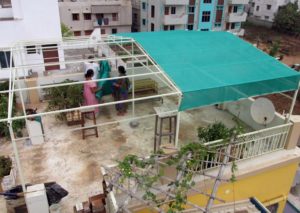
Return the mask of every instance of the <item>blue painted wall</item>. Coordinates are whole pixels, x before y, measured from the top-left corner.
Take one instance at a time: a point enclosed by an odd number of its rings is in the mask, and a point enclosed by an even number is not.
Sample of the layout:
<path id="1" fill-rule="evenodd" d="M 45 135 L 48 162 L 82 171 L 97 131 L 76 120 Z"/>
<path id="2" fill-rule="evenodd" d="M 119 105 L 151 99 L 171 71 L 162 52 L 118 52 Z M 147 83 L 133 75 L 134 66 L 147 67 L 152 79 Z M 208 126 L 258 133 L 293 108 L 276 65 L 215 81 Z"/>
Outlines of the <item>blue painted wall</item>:
<path id="1" fill-rule="evenodd" d="M 213 21 L 215 17 L 215 1 L 217 0 L 212 0 L 211 3 L 204 3 L 204 0 L 201 0 L 200 4 L 199 21 L 198 29 L 206 29 L 211 30 L 213 27 Z M 210 21 L 208 22 L 202 22 L 202 17 L 203 11 L 210 11 Z"/>

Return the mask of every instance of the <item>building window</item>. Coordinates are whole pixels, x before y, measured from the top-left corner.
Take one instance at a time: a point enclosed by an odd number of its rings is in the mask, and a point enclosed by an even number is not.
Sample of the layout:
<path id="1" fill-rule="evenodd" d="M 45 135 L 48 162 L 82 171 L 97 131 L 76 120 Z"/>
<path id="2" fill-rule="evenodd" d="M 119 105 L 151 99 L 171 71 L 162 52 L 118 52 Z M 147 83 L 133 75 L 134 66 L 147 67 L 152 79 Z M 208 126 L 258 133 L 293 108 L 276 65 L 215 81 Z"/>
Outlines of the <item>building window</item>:
<path id="1" fill-rule="evenodd" d="M 168 15 L 169 15 L 169 7 L 165 7 L 165 13 L 163 14 Z"/>
<path id="2" fill-rule="evenodd" d="M 98 14 L 95 14 L 96 16 L 97 21 L 99 19 L 103 19 L 104 18 L 104 14 L 100 13 L 96 13 Z"/>
<path id="3" fill-rule="evenodd" d="M 93 31 L 94 30 L 88 30 L 84 31 L 85 35 L 91 35 Z"/>
<path id="4" fill-rule="evenodd" d="M 210 22 L 210 13 L 212 12 L 208 11 L 203 11 L 202 14 L 202 22 Z"/>
<path id="5" fill-rule="evenodd" d="M 195 10 L 195 7 L 193 6 L 189 6 L 189 9 L 188 10 L 190 14 L 193 14 Z"/>
<path id="6" fill-rule="evenodd" d="M 205 28 L 206 29 L 201 29 L 201 31 L 209 31 L 209 29 Z"/>
<path id="7" fill-rule="evenodd" d="M 0 68 L 9 68 L 10 66 L 10 58 L 11 54 L 10 51 L 0 51 Z M 12 67 L 14 67 L 14 63 L 12 59 Z"/>
<path id="8" fill-rule="evenodd" d="M 218 10 L 223 10 L 224 6 L 223 5 L 219 5 L 215 8 Z"/>
<path id="9" fill-rule="evenodd" d="M 175 30 L 175 26 L 174 25 L 170 25 L 170 30 Z"/>
<path id="10" fill-rule="evenodd" d="M 112 13 L 112 20 L 114 21 L 118 21 L 118 13 Z"/>
<path id="11" fill-rule="evenodd" d="M 72 20 L 75 21 L 79 21 L 80 20 L 79 15 L 79 13 L 73 13 L 72 16 Z"/>
<path id="12" fill-rule="evenodd" d="M 267 5 L 267 10 L 270 10 L 272 6 L 273 5 Z"/>
<path id="13" fill-rule="evenodd" d="M 145 25 L 146 25 L 146 19 L 142 19 L 142 24 Z"/>
<path id="14" fill-rule="evenodd" d="M 84 13 L 84 20 L 91 20 L 91 13 Z"/>
<path id="15" fill-rule="evenodd" d="M 268 20 L 269 20 L 269 16 L 265 16 L 265 19 Z"/>
<path id="16" fill-rule="evenodd" d="M 1 7 L 0 8 L 11 8 L 12 6 L 11 0 L 0 0 L 0 5 Z"/>
<path id="17" fill-rule="evenodd" d="M 233 9 L 233 13 L 237 13 L 238 11 L 238 6 L 234 6 Z"/>
<path id="18" fill-rule="evenodd" d="M 193 30 L 193 25 L 191 24 L 190 23 L 187 27 L 188 30 Z"/>
<path id="19" fill-rule="evenodd" d="M 253 7 L 255 7 L 255 2 L 252 2 L 251 5 Z"/>
<path id="20" fill-rule="evenodd" d="M 142 9 L 145 10 L 146 8 L 146 3 L 144 2 L 142 2 Z"/>
<path id="21" fill-rule="evenodd" d="M 168 25 L 164 25 L 164 31 L 168 31 Z"/>
<path id="22" fill-rule="evenodd" d="M 74 36 L 81 36 L 81 31 L 74 31 Z"/>
<path id="23" fill-rule="evenodd" d="M 203 0 L 204 4 L 205 3 L 211 4 L 212 2 L 212 0 Z"/>
<path id="24" fill-rule="evenodd" d="M 101 29 L 101 34 L 106 34 L 106 30 L 105 29 Z"/>
<path id="25" fill-rule="evenodd" d="M 259 6 L 256 6 L 256 11 L 259 11 Z"/>
<path id="26" fill-rule="evenodd" d="M 151 23 L 151 31 L 154 31 L 155 30 L 155 26 L 154 23 Z"/>
<path id="27" fill-rule="evenodd" d="M 116 34 L 117 32 L 117 28 L 113 28 L 112 30 L 112 34 Z"/>
<path id="28" fill-rule="evenodd" d="M 137 13 L 133 13 L 133 22 L 135 22 L 135 24 L 138 20 L 138 14 Z"/>
<path id="29" fill-rule="evenodd" d="M 37 53 L 36 46 L 26 46 L 27 55 L 28 54 L 36 54 Z"/>
<path id="30" fill-rule="evenodd" d="M 171 14 L 176 14 L 176 7 L 171 7 Z"/>
<path id="31" fill-rule="evenodd" d="M 151 17 L 154 18 L 155 16 L 155 6 L 153 4 L 151 7 Z"/>
<path id="32" fill-rule="evenodd" d="M 221 23 L 215 23 L 215 27 L 221 27 Z"/>
<path id="33" fill-rule="evenodd" d="M 235 23 L 231 23 L 231 29 L 235 29 Z"/>

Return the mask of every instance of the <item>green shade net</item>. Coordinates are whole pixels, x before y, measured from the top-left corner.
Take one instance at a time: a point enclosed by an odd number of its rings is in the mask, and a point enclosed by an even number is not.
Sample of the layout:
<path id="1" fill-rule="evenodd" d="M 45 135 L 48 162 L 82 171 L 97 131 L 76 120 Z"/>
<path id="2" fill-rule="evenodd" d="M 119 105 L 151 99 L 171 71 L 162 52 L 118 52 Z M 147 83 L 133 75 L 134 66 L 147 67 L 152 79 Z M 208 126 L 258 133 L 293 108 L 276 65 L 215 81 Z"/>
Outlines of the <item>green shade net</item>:
<path id="1" fill-rule="evenodd" d="M 180 107 L 181 111 L 203 106 L 224 102 L 237 100 L 254 96 L 293 90 L 297 89 L 300 78 L 300 74 L 268 55 L 249 44 L 231 33 L 223 32 L 176 31 L 158 32 L 129 33 L 120 35 L 130 37 L 136 40 L 181 90 L 183 94 L 183 98 Z"/>

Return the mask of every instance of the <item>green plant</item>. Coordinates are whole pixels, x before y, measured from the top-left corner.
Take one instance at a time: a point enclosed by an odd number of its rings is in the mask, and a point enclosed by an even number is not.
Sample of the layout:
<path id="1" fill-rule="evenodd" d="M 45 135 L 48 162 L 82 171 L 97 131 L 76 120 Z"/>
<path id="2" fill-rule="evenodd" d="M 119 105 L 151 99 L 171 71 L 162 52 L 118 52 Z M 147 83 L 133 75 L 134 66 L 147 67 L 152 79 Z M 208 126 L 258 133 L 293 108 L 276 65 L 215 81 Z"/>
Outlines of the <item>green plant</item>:
<path id="1" fill-rule="evenodd" d="M 0 156 L 0 179 L 10 174 L 10 171 L 12 167 L 12 162 L 10 158 L 8 157 Z"/>
<path id="2" fill-rule="evenodd" d="M 279 50 L 280 46 L 280 42 L 281 41 L 277 40 L 271 45 L 271 47 L 269 51 L 269 55 L 274 57 L 275 56 L 276 56 Z"/>
<path id="3" fill-rule="evenodd" d="M 8 117 L 8 94 L 6 93 L 1 93 L 0 96 L 0 119 L 4 119 Z M 25 120 L 23 119 L 21 120 L 16 120 L 12 122 L 12 125 L 13 129 L 17 136 L 22 136 L 22 134 L 21 130 L 24 128 L 25 124 Z M 0 136 L 9 137 L 9 131 L 7 122 L 0 122 Z M 8 82 L 2 82 L 4 83 L 0 83 L 0 91 L 4 91 L 9 89 L 9 85 Z M 15 107 L 16 103 L 16 100 L 14 96 L 12 112 L 13 117 L 15 115 L 17 115 L 17 111 Z"/>
<path id="4" fill-rule="evenodd" d="M 63 37 L 69 37 L 74 36 L 74 34 L 69 27 L 68 27 L 63 23 L 61 23 L 61 32 Z"/>
<path id="5" fill-rule="evenodd" d="M 228 138 L 232 130 L 228 129 L 224 124 L 220 122 L 216 122 L 211 125 L 209 125 L 206 127 L 199 127 L 198 130 L 198 137 L 201 142 L 207 142 L 221 139 Z"/>
<path id="6" fill-rule="evenodd" d="M 176 154 L 166 157 L 161 150 L 155 154 L 153 154 L 148 158 L 140 158 L 135 155 L 129 155 L 125 157 L 123 161 L 118 161 L 118 166 L 120 173 L 120 183 L 124 183 L 124 180 L 133 179 L 138 183 L 140 188 L 144 191 L 143 199 L 148 202 L 157 207 L 161 207 L 163 206 L 167 213 L 175 213 L 183 211 L 188 202 L 187 197 L 189 190 L 195 185 L 195 181 L 193 179 L 194 172 L 198 172 L 204 164 L 212 158 L 218 150 L 217 150 L 198 142 L 196 143 L 189 143 L 180 148 Z M 198 133 L 200 140 L 205 141 L 205 142 L 219 139 L 223 139 L 222 144 L 227 145 L 234 146 L 234 143 L 228 144 L 236 140 L 238 135 L 244 132 L 244 128 L 236 117 L 232 119 L 238 124 L 236 127 L 229 129 L 223 123 L 218 122 L 205 128 L 199 128 Z M 177 169 L 177 175 L 176 179 L 168 184 L 168 193 L 165 198 L 161 196 L 157 197 L 153 190 L 160 192 L 160 188 L 156 185 L 164 175 L 164 167 L 172 167 Z M 236 181 L 235 173 L 237 170 L 237 166 L 234 158 L 229 160 L 232 160 L 231 170 L 232 174 L 230 180 L 232 182 Z M 160 156 L 165 159 L 164 163 L 157 163 Z M 157 170 L 157 164 L 160 164 L 161 169 Z M 153 169 L 160 172 L 152 172 Z"/>
<path id="7" fill-rule="evenodd" d="M 83 101 L 83 87 L 80 83 L 75 85 L 69 85 L 58 87 L 53 87 L 46 89 L 46 95 L 49 100 L 48 106 L 48 110 L 52 111 L 54 110 L 58 110 L 74 108 L 79 107 L 80 105 Z M 61 113 L 56 115 L 56 118 L 60 120 L 66 120 L 66 113 Z M 62 82 L 63 83 L 70 83 L 75 81 L 73 81 L 68 79 Z"/>
<path id="8" fill-rule="evenodd" d="M 296 1 L 293 3 L 291 3 L 291 2 L 285 5 L 280 7 L 278 11 L 275 15 L 274 19 L 273 28 L 280 32 L 288 33 L 291 34 L 295 34 L 300 32 L 300 23 L 299 25 L 300 19 L 300 12 L 298 9 L 298 2 Z"/>

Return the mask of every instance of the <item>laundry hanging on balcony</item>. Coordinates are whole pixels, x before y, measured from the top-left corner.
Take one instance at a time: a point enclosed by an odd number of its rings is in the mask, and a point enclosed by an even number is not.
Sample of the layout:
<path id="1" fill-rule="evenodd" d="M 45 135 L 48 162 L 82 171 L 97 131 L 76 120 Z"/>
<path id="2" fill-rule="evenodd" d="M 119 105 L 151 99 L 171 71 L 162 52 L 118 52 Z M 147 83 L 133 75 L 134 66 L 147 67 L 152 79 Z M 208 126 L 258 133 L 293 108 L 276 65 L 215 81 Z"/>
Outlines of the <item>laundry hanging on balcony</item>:
<path id="1" fill-rule="evenodd" d="M 108 25 L 109 23 L 109 19 L 108 18 L 104 18 L 103 21 L 104 25 Z"/>
<path id="2" fill-rule="evenodd" d="M 98 18 L 97 21 L 98 25 L 101 26 L 102 25 L 103 19 L 102 18 Z"/>

